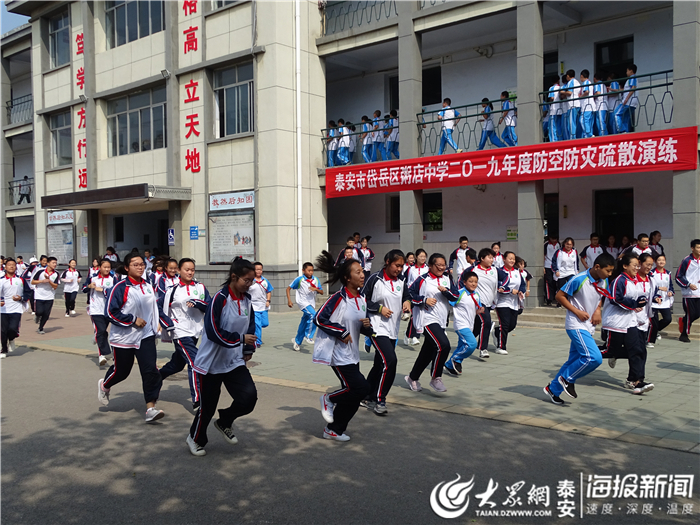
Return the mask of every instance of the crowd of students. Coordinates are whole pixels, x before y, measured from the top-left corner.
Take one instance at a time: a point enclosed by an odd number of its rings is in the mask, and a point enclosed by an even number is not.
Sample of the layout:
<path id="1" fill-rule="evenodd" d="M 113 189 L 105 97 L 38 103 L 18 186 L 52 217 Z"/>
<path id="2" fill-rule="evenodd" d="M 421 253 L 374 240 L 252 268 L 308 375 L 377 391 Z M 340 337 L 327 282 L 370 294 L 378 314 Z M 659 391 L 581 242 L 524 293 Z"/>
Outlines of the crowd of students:
<path id="1" fill-rule="evenodd" d="M 382 118 L 380 110 L 376 110 L 371 119 L 367 116 L 362 116 L 360 125 L 356 125 L 341 119 L 329 121 L 326 138 L 327 162 L 327 167 L 333 167 L 353 164 L 356 151 L 360 150 L 364 163 L 390 160 L 399 158 L 399 125 L 398 114 L 396 110 L 392 110 Z"/>
<path id="2" fill-rule="evenodd" d="M 373 252 L 368 246 L 369 238 L 354 234 L 337 258 L 325 251 L 314 261 L 303 264 L 303 273 L 286 287 L 287 305 L 292 307 L 291 290 L 303 315 L 292 346 L 298 352 L 302 343 L 313 345 L 313 362 L 331 367 L 341 387 L 320 397 L 324 439 L 348 441 L 347 426 L 361 405 L 381 416 L 388 414 L 387 397 L 397 375 L 397 350 L 401 319 L 409 322 L 403 341 L 407 348 L 424 341 L 405 380 L 410 391 L 422 391 L 421 377 L 428 368 L 430 388 L 441 394 L 447 391 L 442 374 L 458 378 L 463 372 L 464 360 L 478 349 L 480 360 L 489 359 L 488 344 L 493 341 L 496 355 L 508 355 L 508 336 L 515 328 L 532 280 L 524 261 L 511 251 L 501 252 L 499 242 L 475 251 L 464 236 L 450 256 L 418 249 L 414 254 L 392 249 L 383 257 L 381 267 L 372 272 Z M 129 376 L 136 358 L 142 378 L 146 422 L 158 421 L 166 414 L 156 406 L 164 379 L 187 368 L 195 417 L 185 440 L 192 455 L 206 455 L 207 429 L 214 416 L 223 386 L 234 399 L 229 407 L 221 410 L 214 426 L 229 444 L 238 443 L 232 426 L 236 419 L 255 410 L 258 392 L 245 364 L 262 344 L 273 288 L 263 274 L 263 264 L 235 258 L 220 289 L 212 295 L 195 277 L 195 260 L 162 257 L 152 260 L 132 251 L 114 271 L 111 259 L 94 260 L 83 282 L 101 367 L 113 360 L 98 384 L 98 401 L 107 407 L 112 389 Z M 603 247 L 594 233 L 590 243 L 579 256 L 570 237 L 560 246 L 552 235 L 545 246 L 548 300 L 566 308 L 566 330 L 571 340 L 569 357 L 544 392 L 554 404 L 563 405 L 562 393 L 576 399 L 575 382 L 606 360 L 613 369 L 620 358 L 629 360 L 629 373 L 623 385 L 637 395 L 655 388 L 645 378 L 646 353 L 670 322 L 674 285 L 682 289 L 684 316 L 680 321 L 681 341 L 688 342 L 691 325 L 700 315 L 700 238 L 691 242 L 691 254 L 683 260 L 672 278 L 666 265 L 658 231 L 651 237 L 640 233 L 636 244 L 614 252 L 614 241 Z M 16 260 L 4 260 L 0 288 L 2 299 L 2 357 L 14 350 L 24 309 L 34 308 L 40 334 L 50 313 L 56 288 L 63 281 L 68 315 L 74 314 L 76 286 L 82 278 L 73 261 L 59 277 L 55 258 L 43 256 L 37 261 L 32 258 L 20 277 Z M 169 362 L 159 369 L 156 364 L 156 340 L 172 342 L 174 351 Z M 328 276 L 326 285 L 341 285 L 316 312 L 316 296 L 325 292 L 315 270 Z M 360 349 L 375 353 L 372 367 L 365 377 L 360 368 Z M 446 333 L 450 321 L 459 340 L 454 351 Z M 603 328 L 603 345 L 599 348 L 593 338 L 597 324 Z M 550 278 L 556 282 L 556 295 L 550 295 Z M 492 323 L 491 310 L 496 312 L 497 323 Z"/>
<path id="3" fill-rule="evenodd" d="M 583 69 L 578 77 L 573 69 L 568 70 L 561 78 L 555 77 L 552 82 L 546 104 L 542 106 L 543 114 L 543 130 L 545 138 L 552 142 L 577 138 L 590 138 L 594 136 L 603 136 L 633 131 L 636 111 L 639 105 L 637 93 L 637 65 L 631 64 L 626 69 L 627 80 L 622 88 L 613 73 L 606 74 L 599 72 L 595 73 L 591 81 L 589 70 Z"/>

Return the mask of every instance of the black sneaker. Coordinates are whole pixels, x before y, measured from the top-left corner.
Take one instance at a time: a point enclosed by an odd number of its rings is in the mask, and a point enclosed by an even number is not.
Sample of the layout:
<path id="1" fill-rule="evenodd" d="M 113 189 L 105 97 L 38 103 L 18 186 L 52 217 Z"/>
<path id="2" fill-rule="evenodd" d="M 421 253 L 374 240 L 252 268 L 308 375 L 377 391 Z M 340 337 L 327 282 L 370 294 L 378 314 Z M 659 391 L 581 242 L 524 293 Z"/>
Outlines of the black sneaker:
<path id="1" fill-rule="evenodd" d="M 556 405 L 564 405 L 565 403 L 561 398 L 557 396 L 552 393 L 549 387 L 549 385 L 548 385 L 543 388 L 544 393 L 548 395 L 552 403 Z"/>
<path id="2" fill-rule="evenodd" d="M 238 441 L 233 431 L 232 427 L 225 428 L 221 426 L 218 419 L 214 423 L 215 428 L 222 434 L 227 442 L 233 445 L 237 444 Z"/>
<path id="3" fill-rule="evenodd" d="M 462 364 L 458 362 L 457 363 L 454 359 L 452 360 L 451 361 L 452 366 L 457 372 L 457 373 L 461 375 L 463 371 L 462 368 Z"/>
<path id="4" fill-rule="evenodd" d="M 366 352 L 369 353 L 370 353 L 371 349 L 371 345 L 365 345 L 365 347 L 364 347 Z"/>
<path id="5" fill-rule="evenodd" d="M 449 375 L 453 377 L 459 377 L 459 375 L 456 370 L 452 369 L 446 365 L 444 367 L 444 371 Z"/>
<path id="6" fill-rule="evenodd" d="M 369 399 L 365 399 L 360 402 L 360 406 L 373 411 L 377 403 L 376 402 Z"/>
<path id="7" fill-rule="evenodd" d="M 679 336 L 679 341 L 686 343 L 690 343 L 691 341 L 688 335 L 686 334 L 681 334 L 680 338 Z"/>
<path id="8" fill-rule="evenodd" d="M 575 391 L 574 384 L 575 383 L 570 383 L 566 381 L 563 377 L 563 376 L 558 377 L 558 381 L 568 395 L 573 398 L 577 398 L 577 395 Z"/>

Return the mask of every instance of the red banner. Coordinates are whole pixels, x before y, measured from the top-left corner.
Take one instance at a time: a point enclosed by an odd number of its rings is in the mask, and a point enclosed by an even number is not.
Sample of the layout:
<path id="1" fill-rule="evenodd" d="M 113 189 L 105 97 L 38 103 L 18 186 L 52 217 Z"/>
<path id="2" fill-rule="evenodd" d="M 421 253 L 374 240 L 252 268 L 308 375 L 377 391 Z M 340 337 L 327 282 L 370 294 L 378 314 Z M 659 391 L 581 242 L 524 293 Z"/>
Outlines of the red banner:
<path id="1" fill-rule="evenodd" d="M 618 174 L 633 172 L 695 170 L 698 163 L 698 127 L 688 127 L 656 131 L 624 134 L 526 146 L 495 149 L 464 153 L 380 162 L 331 168 L 326 169 L 326 197 L 330 198 L 412 190 L 422 190 L 460 186 L 569 177 Z"/>

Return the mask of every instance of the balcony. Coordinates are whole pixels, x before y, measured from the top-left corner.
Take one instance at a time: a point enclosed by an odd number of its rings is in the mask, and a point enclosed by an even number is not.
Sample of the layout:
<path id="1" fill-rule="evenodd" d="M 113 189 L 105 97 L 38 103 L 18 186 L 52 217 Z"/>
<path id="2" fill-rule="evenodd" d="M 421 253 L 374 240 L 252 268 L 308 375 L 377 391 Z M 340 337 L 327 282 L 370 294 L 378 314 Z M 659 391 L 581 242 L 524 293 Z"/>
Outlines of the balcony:
<path id="1" fill-rule="evenodd" d="M 9 125 L 23 123 L 31 122 L 33 118 L 33 95 L 28 95 L 7 101 L 6 105 L 7 117 L 7 121 Z"/>
<path id="2" fill-rule="evenodd" d="M 27 180 L 14 180 L 8 182 L 8 197 L 6 209 L 33 208 L 35 195 L 34 186 L 34 178 L 30 178 Z"/>
<path id="3" fill-rule="evenodd" d="M 387 19 L 398 16 L 396 0 L 368 0 L 364 1 L 343 1 L 329 2 L 323 7 L 322 20 L 322 35 L 326 36 L 357 28 L 367 27 Z"/>

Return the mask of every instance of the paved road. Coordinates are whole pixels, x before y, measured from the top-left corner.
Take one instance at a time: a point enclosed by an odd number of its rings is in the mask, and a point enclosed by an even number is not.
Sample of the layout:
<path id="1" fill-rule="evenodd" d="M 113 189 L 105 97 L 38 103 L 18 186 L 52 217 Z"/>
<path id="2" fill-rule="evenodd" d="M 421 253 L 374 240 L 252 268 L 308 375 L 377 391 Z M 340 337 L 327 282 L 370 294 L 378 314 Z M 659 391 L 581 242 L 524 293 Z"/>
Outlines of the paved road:
<path id="1" fill-rule="evenodd" d="M 182 373 L 165 382 L 159 405 L 168 416 L 152 426 L 142 423 L 143 400 L 136 367 L 130 378 L 114 389 L 109 407 L 103 408 L 96 400 L 96 382 L 100 374 L 91 357 L 22 348 L 0 364 L 2 395 L 2 523 L 111 523 L 185 524 L 206 523 L 379 523 L 441 523 L 429 505 L 429 493 L 438 482 L 475 476 L 468 509 L 455 523 L 566 523 L 568 519 L 556 519 L 556 484 L 563 480 L 575 481 L 576 516 L 579 512 L 580 475 L 597 474 L 699 474 L 698 454 L 609 440 L 445 412 L 393 405 L 389 415 L 382 419 L 366 411 L 358 413 L 348 429 L 353 441 L 343 444 L 320 439 L 323 423 L 318 408 L 318 392 L 259 383 L 259 403 L 253 414 L 241 419 L 236 426 L 240 444 L 232 448 L 213 431 L 206 458 L 191 457 L 184 442 L 191 420 L 186 377 Z M 551 487 L 552 518 L 479 517 L 476 494 L 484 492 L 490 478 L 500 484 L 492 499 L 502 510 L 508 495 L 504 487 L 523 480 L 522 498 L 531 485 Z M 668 503 L 678 503 L 679 514 L 686 499 L 602 500 L 614 502 L 613 517 L 585 516 L 590 523 L 695 523 L 700 507 L 695 486 L 694 515 L 666 515 Z M 627 502 L 654 502 L 652 516 L 624 515 Z M 517 509 L 535 509 L 526 503 Z M 230 401 L 224 393 L 222 404 Z"/>

